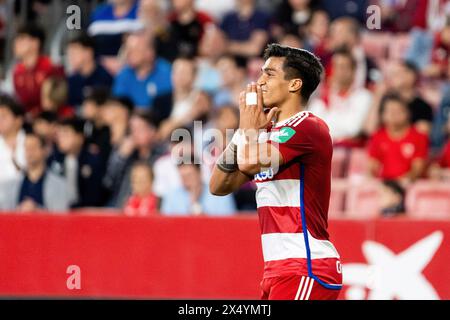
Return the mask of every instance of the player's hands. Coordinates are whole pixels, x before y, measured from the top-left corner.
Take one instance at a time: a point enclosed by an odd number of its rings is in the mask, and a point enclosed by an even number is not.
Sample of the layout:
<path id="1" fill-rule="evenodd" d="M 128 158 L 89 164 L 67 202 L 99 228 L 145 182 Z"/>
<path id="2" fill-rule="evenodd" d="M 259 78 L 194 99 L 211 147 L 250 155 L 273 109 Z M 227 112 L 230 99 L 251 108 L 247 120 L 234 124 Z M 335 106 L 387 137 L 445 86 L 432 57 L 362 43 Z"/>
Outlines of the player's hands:
<path id="1" fill-rule="evenodd" d="M 266 128 L 273 117 L 279 110 L 279 109 L 275 107 L 271 109 L 267 114 L 264 113 L 263 106 L 263 97 L 261 87 L 254 83 L 250 83 L 252 84 L 248 84 L 246 90 L 241 92 L 239 98 L 240 119 L 239 128 L 244 130 L 251 129 L 257 130 L 261 129 Z M 247 93 L 256 93 L 257 97 L 256 104 L 247 105 L 246 101 L 246 97 Z"/>

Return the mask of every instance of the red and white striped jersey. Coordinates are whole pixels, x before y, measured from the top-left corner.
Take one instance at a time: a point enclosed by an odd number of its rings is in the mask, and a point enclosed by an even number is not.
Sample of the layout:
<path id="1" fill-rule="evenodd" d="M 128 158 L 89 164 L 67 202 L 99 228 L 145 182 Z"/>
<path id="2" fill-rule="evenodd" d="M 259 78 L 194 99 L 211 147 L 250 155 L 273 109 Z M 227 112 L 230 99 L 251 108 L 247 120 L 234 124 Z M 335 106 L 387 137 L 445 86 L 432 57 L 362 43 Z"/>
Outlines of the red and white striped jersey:
<path id="1" fill-rule="evenodd" d="M 261 230 L 262 246 L 265 265 L 264 278 L 290 274 L 306 275 L 317 278 L 322 282 L 331 286 L 341 285 L 342 279 L 339 254 L 329 239 L 327 228 L 327 222 L 331 183 L 331 171 L 332 143 L 328 128 L 324 121 L 307 111 L 302 111 L 288 119 L 275 124 L 270 128 L 267 136 L 268 142 L 276 146 L 284 160 L 284 164 L 278 168 L 273 167 L 261 172 L 254 177 L 257 187 L 256 199 Z"/>

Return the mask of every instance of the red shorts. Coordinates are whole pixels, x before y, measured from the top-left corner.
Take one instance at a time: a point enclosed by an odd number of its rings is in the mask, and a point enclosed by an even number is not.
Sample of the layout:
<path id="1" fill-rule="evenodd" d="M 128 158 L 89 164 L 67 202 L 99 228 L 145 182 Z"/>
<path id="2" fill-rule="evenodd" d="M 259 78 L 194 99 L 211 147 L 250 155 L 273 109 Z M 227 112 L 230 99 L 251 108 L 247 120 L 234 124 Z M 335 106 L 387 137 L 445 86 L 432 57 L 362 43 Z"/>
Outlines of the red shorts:
<path id="1" fill-rule="evenodd" d="M 276 277 L 266 278 L 262 280 L 261 285 L 262 292 L 261 297 L 262 300 L 335 300 L 339 297 L 340 290 L 327 289 L 310 277 L 298 275 L 287 275 Z"/>

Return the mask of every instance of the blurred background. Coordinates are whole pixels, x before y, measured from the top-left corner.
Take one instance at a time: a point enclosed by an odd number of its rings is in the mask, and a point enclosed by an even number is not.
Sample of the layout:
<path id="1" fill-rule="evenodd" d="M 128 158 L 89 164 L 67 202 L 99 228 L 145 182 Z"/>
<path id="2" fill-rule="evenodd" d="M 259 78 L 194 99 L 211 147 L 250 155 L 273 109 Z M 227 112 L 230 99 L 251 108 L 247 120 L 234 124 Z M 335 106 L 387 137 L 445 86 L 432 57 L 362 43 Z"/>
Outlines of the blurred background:
<path id="1" fill-rule="evenodd" d="M 321 84 L 307 104 L 308 110 L 327 121 L 333 139 L 332 188 L 329 211 L 331 239 L 343 256 L 345 289 L 340 298 L 357 299 L 450 299 L 450 275 L 447 267 L 450 225 L 450 0 L 239 0 L 219 1 L 197 0 L 116 0 L 104 1 L 0 0 L 0 213 L 0 255 L 2 259 L 0 296 L 66 296 L 144 298 L 258 298 L 262 263 L 255 198 L 256 184 L 249 182 L 231 196 L 217 197 L 210 194 L 207 186 L 213 165 L 225 146 L 226 130 L 239 127 L 238 95 L 247 83 L 258 80 L 265 46 L 272 42 L 310 50 L 320 58 L 326 70 Z M 387 266 L 387 259 L 409 252 L 415 257 L 399 270 L 416 269 L 403 281 Z M 69 285 L 71 265 L 78 266 L 82 276 L 80 289 Z M 197 159 L 196 164 L 181 164 L 174 161 L 174 155 Z M 188 137 L 175 141 L 170 136 L 177 129 Z M 403 289 L 424 277 L 426 285 Z"/>

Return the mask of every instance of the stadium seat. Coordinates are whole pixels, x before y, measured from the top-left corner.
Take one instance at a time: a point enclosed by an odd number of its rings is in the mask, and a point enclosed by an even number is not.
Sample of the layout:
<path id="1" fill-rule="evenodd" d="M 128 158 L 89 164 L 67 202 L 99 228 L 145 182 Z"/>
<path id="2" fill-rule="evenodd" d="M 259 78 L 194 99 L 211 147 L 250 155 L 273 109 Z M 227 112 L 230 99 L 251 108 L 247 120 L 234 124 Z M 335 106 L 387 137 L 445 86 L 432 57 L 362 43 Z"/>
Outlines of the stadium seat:
<path id="1" fill-rule="evenodd" d="M 375 180 L 371 180 L 360 183 L 353 183 L 349 186 L 345 203 L 346 209 L 346 216 L 350 218 L 361 219 L 367 219 L 374 218 L 379 216 L 380 208 L 380 193 L 379 195 L 380 187 L 380 182 Z"/>
<path id="2" fill-rule="evenodd" d="M 333 179 L 331 185 L 331 191 L 329 209 L 329 215 L 328 213 L 329 218 L 340 218 L 344 217 L 345 203 L 345 199 L 348 186 L 348 181 L 345 179 Z"/>
<path id="3" fill-rule="evenodd" d="M 353 180 L 355 180 L 366 175 L 368 159 L 367 152 L 365 149 L 357 148 L 353 148 L 350 155 L 349 160 L 348 173 L 348 177 L 352 179 Z"/>
<path id="4" fill-rule="evenodd" d="M 406 210 L 408 215 L 415 218 L 436 219 L 450 219 L 450 182 L 442 182 L 428 181 L 422 180 L 424 181 L 419 181 L 414 184 L 407 190 L 406 201 Z"/>
<path id="5" fill-rule="evenodd" d="M 332 165 L 332 177 L 335 178 L 340 178 L 344 177 L 344 175 L 346 164 L 347 156 L 348 154 L 346 149 L 342 148 L 336 148 L 333 150 Z"/>

